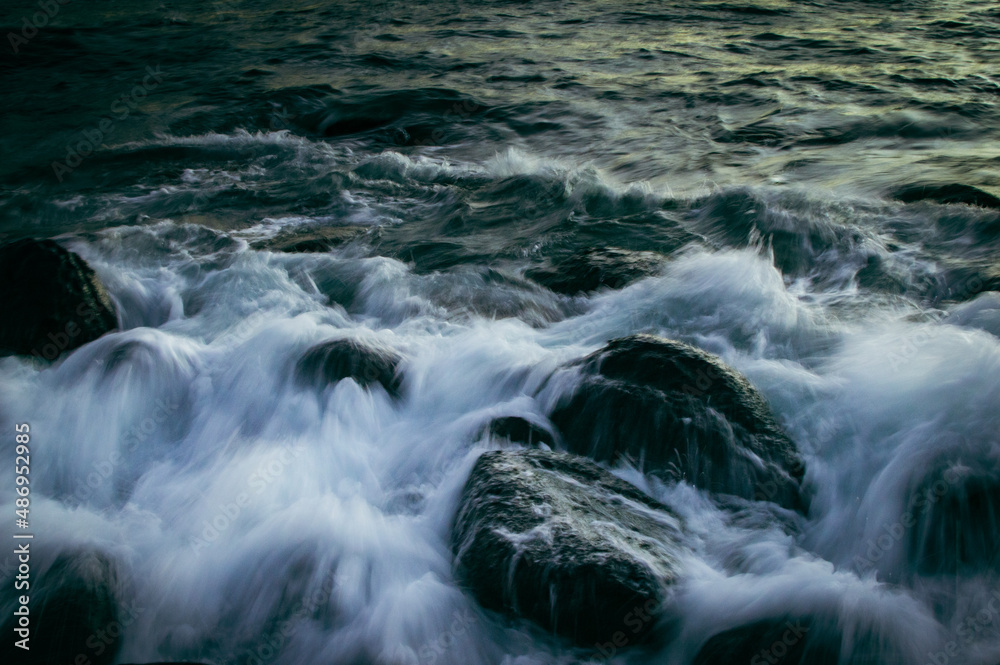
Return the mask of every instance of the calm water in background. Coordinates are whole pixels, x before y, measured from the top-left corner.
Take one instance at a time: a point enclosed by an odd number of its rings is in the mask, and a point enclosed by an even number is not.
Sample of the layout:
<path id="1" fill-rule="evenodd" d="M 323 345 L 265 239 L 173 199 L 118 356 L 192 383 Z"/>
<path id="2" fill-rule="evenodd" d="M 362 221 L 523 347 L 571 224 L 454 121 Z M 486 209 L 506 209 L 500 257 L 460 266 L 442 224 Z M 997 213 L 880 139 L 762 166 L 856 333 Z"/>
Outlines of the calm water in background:
<path id="1" fill-rule="evenodd" d="M 282 620 L 294 626 L 271 663 L 578 662 L 591 655 L 482 613 L 452 580 L 448 533 L 458 491 L 483 444 L 474 433 L 494 414 L 540 414 L 547 406 L 528 397 L 556 366 L 629 332 L 657 332 L 718 353 L 759 386 L 806 457 L 813 508 L 793 536 L 776 524 L 736 524 L 691 487 L 651 485 L 626 468 L 619 471 L 687 517 L 695 553 L 675 599 L 676 637 L 658 652 L 626 651 L 623 662 L 689 662 L 706 638 L 728 628 L 787 611 L 832 615 L 841 627 L 873 629 L 902 662 L 924 663 L 987 604 L 998 577 L 987 570 L 943 578 L 911 571 L 898 543 L 873 557 L 871 544 L 905 512 L 906 493 L 940 454 L 995 470 L 1000 419 L 1000 312 L 983 291 L 1000 288 L 1000 212 L 995 208 L 894 200 L 903 191 L 959 183 L 1000 195 L 1000 11 L 994 2 L 568 2 L 443 2 L 424 7 L 392 2 L 73 2 L 12 55 L 9 37 L 0 42 L 0 235 L 60 236 L 95 267 L 117 302 L 123 328 L 44 369 L 11 358 L 0 360 L 0 425 L 29 421 L 35 433 L 32 516 L 46 543 L 40 568 L 66 547 L 96 546 L 124 562 L 130 597 L 147 608 L 126 633 L 122 661 L 247 659 Z M 406 354 L 403 403 L 345 382 L 318 395 L 288 381 L 295 361 L 312 343 L 345 333 L 380 340 Z M 556 295 L 521 278 L 527 268 L 595 246 L 662 253 L 663 273 L 619 290 L 574 297 Z M 279 233 L 337 226 L 368 227 L 365 238 L 326 254 L 279 254 L 252 248 Z M 995 664 L 1000 658 L 999 623 L 979 629 L 950 662 Z M 38 5 L 5 2 L 1 34 L 19 33 Z M 243 492 L 253 497 L 225 529 L 206 540 L 204 528 Z M 93 488 L 83 481 L 117 450 L 125 459 Z M 146 433 L 142 425 L 165 408 L 171 415 Z M 320 608 L 303 599 L 328 588 Z"/>

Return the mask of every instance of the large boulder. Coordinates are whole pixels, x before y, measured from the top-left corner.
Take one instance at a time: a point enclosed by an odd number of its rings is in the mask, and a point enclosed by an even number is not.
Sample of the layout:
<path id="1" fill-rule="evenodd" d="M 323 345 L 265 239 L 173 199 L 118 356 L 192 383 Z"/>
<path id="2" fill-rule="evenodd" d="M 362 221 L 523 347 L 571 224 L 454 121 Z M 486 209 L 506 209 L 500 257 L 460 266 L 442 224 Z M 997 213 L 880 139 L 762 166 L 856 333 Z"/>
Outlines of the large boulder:
<path id="1" fill-rule="evenodd" d="M 83 259 L 50 240 L 23 239 L 0 247 L 0 308 L 4 313 L 4 324 L 0 329 L 0 354 L 31 355 L 41 359 L 53 360 L 61 354 L 94 340 L 117 327 L 117 317 L 111 299 L 99 278 Z"/>
<path id="2" fill-rule="evenodd" d="M 134 608 L 124 613 L 119 610 L 120 583 L 116 563 L 102 553 L 85 551 L 62 553 L 52 565 L 36 582 L 32 581 L 30 593 L 30 651 L 25 651 L 13 646 L 16 624 L 9 619 L 5 620 L 3 630 L 5 638 L 0 651 L 8 656 L 2 662 L 29 665 L 51 665 L 57 663 L 78 663 L 81 653 L 90 665 L 110 665 L 115 660 L 124 630 L 140 609 Z"/>
<path id="3" fill-rule="evenodd" d="M 790 509 L 804 509 L 799 487 L 805 468 L 794 445 L 776 423 L 764 398 L 742 375 L 725 365 L 719 358 L 683 343 L 648 335 L 636 335 L 612 341 L 606 347 L 578 361 L 582 377 L 575 389 L 560 397 L 551 415 L 569 451 L 613 464 L 625 457 L 644 471 L 669 479 L 683 479 L 707 491 L 744 498 L 769 500 Z"/>
<path id="4" fill-rule="evenodd" d="M 679 576 L 682 529 L 679 519 L 666 508 L 587 459 L 549 450 L 489 451 L 478 459 L 464 488 L 452 535 L 457 577 L 485 608 L 532 620 L 545 629 L 591 648 L 615 649 L 638 642 L 659 619 L 669 588 Z"/>
<path id="5" fill-rule="evenodd" d="M 401 383 L 398 371 L 398 367 L 402 359 L 400 355 L 387 347 L 350 338 L 342 338 L 327 341 L 310 348 L 296 364 L 296 374 L 302 382 L 318 387 L 323 387 L 347 378 L 352 379 L 365 388 L 379 383 L 392 397 L 398 397 Z"/>

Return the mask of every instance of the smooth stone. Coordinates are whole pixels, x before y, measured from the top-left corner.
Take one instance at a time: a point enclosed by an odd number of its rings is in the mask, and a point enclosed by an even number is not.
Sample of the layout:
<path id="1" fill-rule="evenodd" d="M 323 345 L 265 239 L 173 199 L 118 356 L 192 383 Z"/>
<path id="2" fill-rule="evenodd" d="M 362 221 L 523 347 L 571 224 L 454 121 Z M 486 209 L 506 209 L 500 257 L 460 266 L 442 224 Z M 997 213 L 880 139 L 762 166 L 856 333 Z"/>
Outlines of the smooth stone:
<path id="1" fill-rule="evenodd" d="M 384 346 L 347 338 L 326 341 L 310 348 L 296 364 L 296 373 L 300 380 L 317 387 L 324 387 L 349 377 L 365 388 L 379 384 L 393 397 L 399 397 L 401 380 L 397 369 L 403 358 L 394 351 Z"/>
<path id="2" fill-rule="evenodd" d="M 766 401 L 744 376 L 723 363 L 720 358 L 683 343 L 649 335 L 636 335 L 609 342 L 606 346 L 577 362 L 583 375 L 576 388 L 560 398 L 550 416 L 569 451 L 611 464 L 627 459 L 643 471 L 674 480 L 684 480 L 710 492 L 758 500 L 770 500 L 788 509 L 805 510 L 799 487 L 805 467 L 793 443 L 778 426 Z"/>
<path id="3" fill-rule="evenodd" d="M 538 450 L 484 452 L 473 468 L 462 495 L 452 535 L 456 577 L 485 608 L 535 622 L 545 630 L 561 635 L 583 646 L 597 648 L 609 642 L 639 643 L 661 616 L 668 590 L 680 576 L 679 557 L 683 549 L 681 521 L 668 509 L 589 460 L 564 453 Z"/>

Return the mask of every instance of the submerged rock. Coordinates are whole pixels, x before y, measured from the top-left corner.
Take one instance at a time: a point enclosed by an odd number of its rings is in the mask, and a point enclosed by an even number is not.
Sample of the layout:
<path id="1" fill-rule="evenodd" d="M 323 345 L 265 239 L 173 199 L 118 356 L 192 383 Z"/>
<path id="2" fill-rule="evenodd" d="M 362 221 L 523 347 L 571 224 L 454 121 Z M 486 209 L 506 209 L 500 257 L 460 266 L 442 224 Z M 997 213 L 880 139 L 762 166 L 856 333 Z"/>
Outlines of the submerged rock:
<path id="1" fill-rule="evenodd" d="M 866 259 L 866 264 L 857 271 L 856 278 L 860 288 L 894 294 L 904 294 L 908 287 L 905 274 L 901 274 L 894 270 L 889 260 L 885 257 L 878 254 L 869 254 Z"/>
<path id="2" fill-rule="evenodd" d="M 602 287 L 617 289 L 621 288 L 636 280 L 659 273 L 662 268 L 664 258 L 657 253 L 645 251 L 634 251 L 612 248 L 598 248 L 587 250 L 553 262 L 546 266 L 530 269 L 524 275 L 557 293 L 569 295 L 594 291 Z"/>
<path id="3" fill-rule="evenodd" d="M 51 240 L 25 239 L 0 247 L 0 308 L 4 313 L 4 324 L 0 329 L 0 354 L 30 355 L 52 361 L 61 354 L 94 340 L 117 327 L 117 317 L 111 300 L 102 282 L 82 258 Z"/>
<path id="4" fill-rule="evenodd" d="M 811 619 L 783 617 L 762 620 L 722 632 L 710 638 L 702 647 L 691 665 L 730 665 L 734 663 L 781 663 L 785 665 L 838 665 L 841 651 L 841 637 L 833 630 L 818 630 Z"/>
<path id="5" fill-rule="evenodd" d="M 764 398 L 742 375 L 725 365 L 718 357 L 682 343 L 648 335 L 638 335 L 611 341 L 607 346 L 579 361 L 583 380 L 557 403 L 551 416 L 569 451 L 613 464 L 626 457 L 644 471 L 672 479 L 683 479 L 707 491 L 752 499 L 770 500 L 789 509 L 804 509 L 799 489 L 805 467 L 794 445 L 778 427 Z"/>
<path id="6" fill-rule="evenodd" d="M 926 200 L 944 204 L 964 204 L 988 208 L 1000 208 L 1000 198 L 973 186 L 957 183 L 941 185 L 914 185 L 901 188 L 895 191 L 893 197 L 902 202 L 907 203 Z"/>
<path id="7" fill-rule="evenodd" d="M 759 191 L 744 186 L 715 192 L 696 202 L 692 220 L 707 237 L 725 246 L 740 247 L 752 247 L 762 245 L 770 248 L 774 264 L 784 275 L 817 277 L 817 268 L 822 266 L 821 273 L 843 266 L 831 266 L 827 260 L 832 257 L 847 257 L 855 255 L 867 244 L 864 233 L 855 225 L 841 222 L 827 210 L 813 212 L 815 202 L 800 194 L 790 193 L 775 200 Z"/>
<path id="8" fill-rule="evenodd" d="M 56 663 L 77 663 L 82 653 L 91 665 L 109 665 L 115 661 L 124 629 L 141 609 L 135 607 L 124 613 L 119 610 L 119 582 L 117 566 L 113 560 L 100 552 L 74 552 L 60 555 L 48 570 L 32 586 L 30 609 L 30 651 L 13 647 L 15 624 L 8 619 L 3 624 L 4 644 L 0 652 L 8 655 L 2 662 L 29 665 L 52 665 Z"/>
<path id="9" fill-rule="evenodd" d="M 341 226 L 298 229 L 280 233 L 269 239 L 258 241 L 253 244 L 253 249 L 274 251 L 288 253 L 322 253 L 327 252 L 334 248 L 361 237 L 370 229 L 366 227 L 352 226 Z"/>
<path id="10" fill-rule="evenodd" d="M 907 515 L 913 518 L 905 517 L 901 524 L 907 531 L 908 567 L 923 574 L 932 575 L 1000 571 L 1000 472 L 993 462 L 968 460 L 949 463 L 926 475 L 912 490 L 909 497 Z"/>
<path id="11" fill-rule="evenodd" d="M 397 371 L 402 358 L 395 351 L 383 346 L 371 344 L 354 339 L 343 338 L 326 341 L 310 348 L 296 364 L 296 373 L 301 381 L 320 387 L 348 378 L 355 380 L 361 386 L 368 387 L 376 383 L 380 385 L 393 397 L 398 397 L 401 381 Z"/>
<path id="12" fill-rule="evenodd" d="M 668 509 L 590 461 L 567 454 L 536 450 L 486 452 L 478 459 L 465 486 L 455 522 L 452 540 L 457 577 L 484 607 L 534 621 L 548 631 L 570 638 L 581 645 L 596 648 L 611 642 L 616 648 L 639 641 L 658 619 L 669 588 L 679 576 L 678 557 L 681 550 L 681 523 Z"/>
<path id="13" fill-rule="evenodd" d="M 544 444 L 550 447 L 554 446 L 554 438 L 552 433 L 544 427 L 519 416 L 507 416 L 492 419 L 485 429 L 492 436 L 499 439 L 504 439 L 517 443 L 521 443 L 533 446 Z"/>
<path id="14" fill-rule="evenodd" d="M 731 665 L 735 663 L 797 665 L 907 665 L 924 661 L 915 659 L 923 655 L 915 645 L 900 641 L 899 625 L 893 625 L 893 617 L 828 610 L 809 615 L 793 614 L 765 618 L 718 633 L 706 641 L 692 661 L 692 665 Z"/>

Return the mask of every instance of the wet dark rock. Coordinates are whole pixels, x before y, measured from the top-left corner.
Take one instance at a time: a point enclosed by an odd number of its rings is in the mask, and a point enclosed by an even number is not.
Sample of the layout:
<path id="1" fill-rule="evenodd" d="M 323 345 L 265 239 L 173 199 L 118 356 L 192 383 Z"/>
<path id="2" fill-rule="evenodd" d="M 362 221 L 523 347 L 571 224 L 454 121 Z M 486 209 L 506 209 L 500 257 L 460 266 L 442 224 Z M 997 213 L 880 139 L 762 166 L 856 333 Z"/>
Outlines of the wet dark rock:
<path id="1" fill-rule="evenodd" d="M 572 295 L 594 291 L 603 287 L 619 289 L 634 281 L 660 273 L 665 257 L 653 252 L 627 250 L 612 248 L 589 249 L 551 262 L 544 266 L 530 269 L 524 274 L 529 278 L 557 293 Z"/>
<path id="2" fill-rule="evenodd" d="M 141 610 L 135 607 L 120 611 L 119 606 L 120 585 L 117 566 L 107 555 L 95 552 L 74 552 L 61 554 L 52 565 L 32 586 L 30 597 L 30 651 L 25 651 L 13 646 L 15 625 L 9 618 L 4 621 L 3 633 L 5 637 L 0 653 L 6 655 L 2 662 L 29 665 L 52 665 L 56 663 L 76 663 L 78 655 L 84 654 L 91 665 L 110 665 L 114 661 L 120 646 L 123 631 Z"/>
<path id="3" fill-rule="evenodd" d="M 1000 472 L 994 464 L 983 461 L 974 462 L 970 459 L 942 465 L 927 475 L 910 490 L 906 514 L 913 517 L 913 524 L 907 519 L 900 522 L 907 531 L 908 568 L 929 575 L 955 575 L 1000 570 Z"/>
<path id="4" fill-rule="evenodd" d="M 901 294 L 905 292 L 907 288 L 906 280 L 904 275 L 895 274 L 891 267 L 884 257 L 877 254 L 872 254 L 867 257 L 866 264 L 856 274 L 859 287 L 884 293 Z"/>
<path id="5" fill-rule="evenodd" d="M 485 429 L 495 438 L 508 440 L 513 442 L 536 446 L 542 443 L 552 448 L 555 444 L 552 432 L 540 425 L 521 417 L 513 416 L 507 416 L 492 419 Z"/>
<path id="6" fill-rule="evenodd" d="M 668 509 L 588 460 L 563 453 L 535 450 L 486 452 L 478 459 L 464 488 L 452 535 L 457 579 L 470 590 L 483 607 L 533 621 L 545 629 L 591 648 L 610 642 L 619 646 L 639 642 L 659 618 L 668 590 L 680 573 L 678 565 L 682 534 L 680 521 Z"/>
<path id="7" fill-rule="evenodd" d="M 259 250 L 265 250 L 289 253 L 323 253 L 364 236 L 369 229 L 365 227 L 351 226 L 330 227 L 298 229 L 281 233 L 272 238 L 255 242 L 253 248 Z"/>
<path id="8" fill-rule="evenodd" d="M 898 627 L 886 621 L 887 617 L 843 614 L 829 608 L 810 614 L 790 614 L 765 618 L 718 633 L 707 640 L 693 660 L 691 665 L 720 665 L 768 663 L 786 665 L 905 665 L 921 661 L 913 646 L 899 641 Z"/>
<path id="9" fill-rule="evenodd" d="M 964 204 L 988 208 L 1000 208 L 1000 198 L 994 195 L 972 186 L 954 183 L 942 185 L 917 185 L 900 188 L 893 193 L 894 198 L 905 203 L 920 201 L 931 201 L 944 204 Z"/>
<path id="10" fill-rule="evenodd" d="M 335 383 L 346 378 L 351 378 L 364 387 L 380 384 L 392 397 L 399 397 L 401 380 L 398 374 L 398 366 L 402 359 L 400 355 L 386 347 L 353 339 L 344 338 L 326 341 L 310 348 L 296 364 L 296 374 L 303 382 L 319 387 Z"/>
<path id="11" fill-rule="evenodd" d="M 794 445 L 780 429 L 763 397 L 742 375 L 725 365 L 718 357 L 682 343 L 649 335 L 638 335 L 611 341 L 606 347 L 580 360 L 581 382 L 570 394 L 562 396 L 550 416 L 569 451 L 613 464 L 625 457 L 644 471 L 669 479 L 682 479 L 711 492 L 751 499 L 769 500 L 789 509 L 804 510 L 799 488 L 805 467 Z"/>
<path id="12" fill-rule="evenodd" d="M 756 663 L 779 662 L 785 665 L 835 665 L 839 664 L 841 637 L 836 631 L 826 630 L 819 631 L 813 619 L 792 618 L 788 617 L 762 620 L 722 632 L 710 638 L 702 647 L 693 661 L 693 665 L 730 665 L 734 663 Z"/>
<path id="13" fill-rule="evenodd" d="M 0 354 L 32 355 L 41 359 L 53 360 L 61 354 L 94 340 L 117 327 L 117 318 L 113 304 L 104 286 L 96 274 L 83 259 L 50 240 L 24 239 L 0 247 L 0 311 L 4 311 L 4 325 L 0 327 Z"/>

